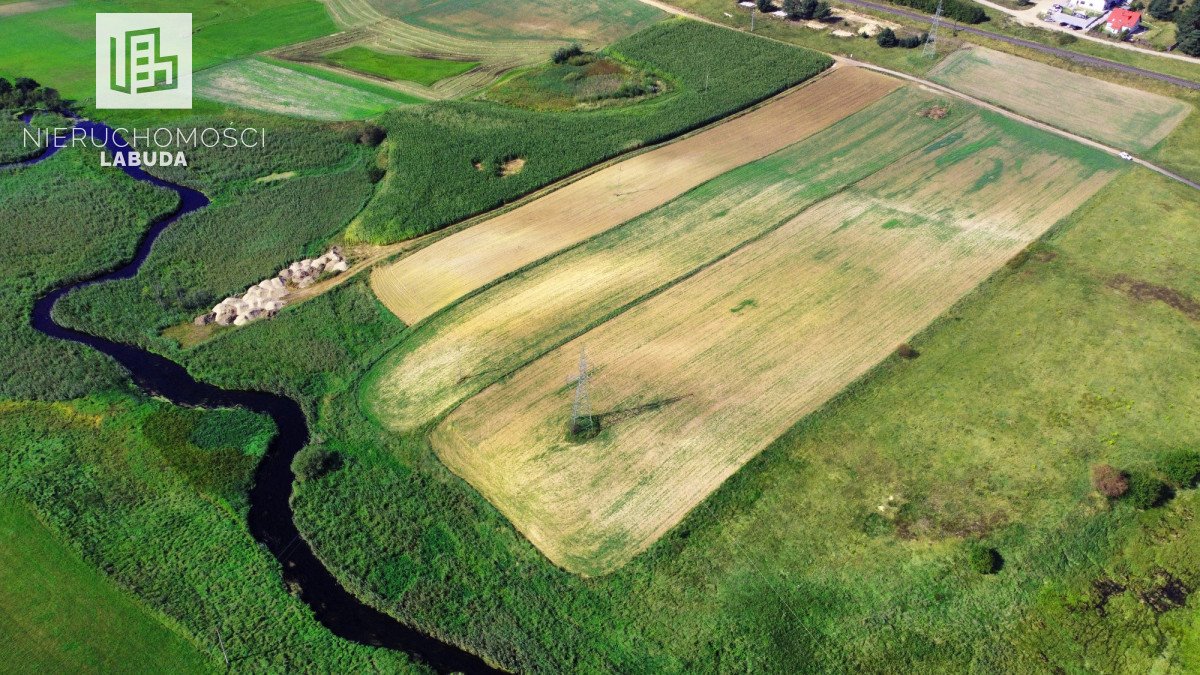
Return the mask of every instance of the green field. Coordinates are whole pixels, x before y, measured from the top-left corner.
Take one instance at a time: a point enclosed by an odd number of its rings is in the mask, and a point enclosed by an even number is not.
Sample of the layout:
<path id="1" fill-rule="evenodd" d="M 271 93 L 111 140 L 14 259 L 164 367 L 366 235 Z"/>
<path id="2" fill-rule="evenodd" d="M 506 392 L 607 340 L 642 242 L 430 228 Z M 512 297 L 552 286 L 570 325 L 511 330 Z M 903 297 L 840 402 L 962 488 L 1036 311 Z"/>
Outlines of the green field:
<path id="1" fill-rule="evenodd" d="M 670 87 L 667 83 L 652 73 L 628 66 L 614 59 L 585 53 L 562 64 L 549 63 L 504 80 L 486 92 L 485 98 L 496 102 L 538 110 L 569 110 L 580 107 L 595 107 L 616 102 L 626 102 L 664 93 Z"/>
<path id="2" fill-rule="evenodd" d="M 96 12 L 189 12 L 193 14 L 193 66 L 199 70 L 275 47 L 326 35 L 338 30 L 321 3 L 311 0 L 263 0 L 250 6 L 203 0 L 172 2 L 165 0 L 118 0 L 114 2 L 95 0 L 76 0 L 71 5 L 4 18 L 0 22 L 0 76 L 29 76 L 60 90 L 65 97 L 82 100 L 94 98 L 95 16 Z"/>
<path id="3" fill-rule="evenodd" d="M 1120 148 L 1138 152 L 1150 149 L 1169 135 L 1193 109 L 1182 101 L 1075 74 L 997 51 L 977 47 L 957 51 L 941 62 L 928 76 L 934 81 L 1045 123 Z"/>
<path id="4" fill-rule="evenodd" d="M 414 100 L 398 92 L 391 96 L 386 96 L 346 84 L 338 83 L 280 65 L 254 59 L 243 59 L 205 70 L 196 75 L 194 86 L 196 94 L 223 103 L 261 111 L 310 119 L 331 120 L 345 120 L 371 117 Z"/>
<path id="5" fill-rule="evenodd" d="M 351 236 L 374 242 L 394 241 L 427 232 L 503 204 L 562 177 L 620 153 L 655 143 L 725 116 L 817 74 L 830 64 L 828 57 L 695 22 L 668 19 L 608 47 L 608 53 L 671 78 L 674 91 L 639 104 L 575 112 L 540 112 L 474 102 L 440 102 L 416 109 L 395 111 L 382 118 L 392 140 L 391 170 Z M 501 177 L 477 170 L 475 164 L 499 164 L 512 155 L 527 159 L 520 174 Z"/>
<path id="6" fill-rule="evenodd" d="M 455 61 L 386 53 L 359 46 L 354 46 L 333 52 L 324 55 L 324 61 L 357 72 L 397 81 L 411 81 L 428 87 L 441 80 L 467 72 L 480 63 L 473 61 Z"/>
<path id="7" fill-rule="evenodd" d="M 8 637 L 0 647 L 0 655 L 7 668 L 16 667 L 23 672 L 57 672 L 114 671 L 152 673 L 167 669 L 173 672 L 206 672 L 214 665 L 178 634 L 170 630 L 78 557 L 77 553 L 64 546 L 21 503 L 5 498 L 0 499 L 0 633 Z"/>
<path id="8" fill-rule="evenodd" d="M 297 504 L 301 526 L 354 589 L 404 603 L 408 615 L 428 626 L 453 624 L 467 610 L 475 618 L 456 633 L 480 650 L 508 654 L 507 666 L 521 670 L 579 667 L 662 671 L 771 669 L 787 663 L 802 671 L 947 670 L 1040 671 L 1046 660 L 1069 671 L 1121 662 L 1147 666 L 1158 655 L 1184 673 L 1200 665 L 1194 600 L 1157 616 L 1133 589 L 1119 597 L 1121 611 L 1099 616 L 1089 609 L 1095 581 L 1113 576 L 1130 589 L 1153 588 L 1157 566 L 1194 586 L 1200 579 L 1194 491 L 1185 491 L 1163 510 L 1143 513 L 1096 499 L 1088 485 L 1089 465 L 1106 461 L 1125 468 L 1146 468 L 1166 451 L 1196 446 L 1200 428 L 1189 411 L 1199 403 L 1193 381 L 1200 373 L 1187 355 L 1200 347 L 1193 320 L 1163 302 L 1133 299 L 1108 285 L 1120 273 L 1200 296 L 1190 255 L 1200 236 L 1190 221 L 1200 202 L 1187 188 L 1134 169 L 1059 225 L 1046 242 L 1016 261 L 915 340 L 916 360 L 892 359 L 751 462 L 662 541 L 611 577 L 581 582 L 551 566 L 495 512 L 432 461 L 421 432 L 397 438 L 371 430 L 354 412 L 349 392 L 327 399 L 318 425 L 355 461 L 345 470 L 301 489 Z M 978 539 L 998 548 L 1006 562 L 1000 574 L 985 577 L 965 569 L 965 542 Z M 283 332 L 274 341 L 264 326 L 254 344 L 265 355 L 287 343 Z M 1097 629 L 1116 637 L 1112 643 L 1085 641 Z"/>

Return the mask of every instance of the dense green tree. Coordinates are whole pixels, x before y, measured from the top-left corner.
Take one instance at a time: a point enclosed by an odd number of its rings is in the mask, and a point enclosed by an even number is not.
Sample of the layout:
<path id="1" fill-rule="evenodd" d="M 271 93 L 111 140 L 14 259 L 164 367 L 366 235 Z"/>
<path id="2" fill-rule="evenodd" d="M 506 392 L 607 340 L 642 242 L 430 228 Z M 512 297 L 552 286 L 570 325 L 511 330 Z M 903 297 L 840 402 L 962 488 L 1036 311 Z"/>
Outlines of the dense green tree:
<path id="1" fill-rule="evenodd" d="M 784 0 L 783 4 L 783 8 L 789 19 L 796 20 L 804 18 L 802 15 L 804 2 L 803 0 Z"/>
<path id="2" fill-rule="evenodd" d="M 814 19 L 819 20 L 826 20 L 832 16 L 832 9 L 828 3 L 823 1 L 817 3 L 813 16 Z"/>
<path id="3" fill-rule="evenodd" d="M 1170 20 L 1175 16 L 1174 0 L 1151 0 L 1148 9 L 1150 15 L 1154 18 L 1161 20 Z"/>
<path id="4" fill-rule="evenodd" d="M 773 6 L 771 0 L 756 0 L 756 4 L 757 8 L 760 12 L 767 13 L 773 11 Z"/>
<path id="5" fill-rule="evenodd" d="M 885 28 L 876 36 L 876 41 L 878 45 L 884 48 L 891 48 L 897 46 L 898 40 L 894 32 L 891 28 Z"/>
<path id="6" fill-rule="evenodd" d="M 1175 20 L 1177 28 L 1178 49 L 1183 53 L 1194 56 L 1200 56 L 1200 0 L 1194 0 L 1187 7 L 1178 13 Z"/>

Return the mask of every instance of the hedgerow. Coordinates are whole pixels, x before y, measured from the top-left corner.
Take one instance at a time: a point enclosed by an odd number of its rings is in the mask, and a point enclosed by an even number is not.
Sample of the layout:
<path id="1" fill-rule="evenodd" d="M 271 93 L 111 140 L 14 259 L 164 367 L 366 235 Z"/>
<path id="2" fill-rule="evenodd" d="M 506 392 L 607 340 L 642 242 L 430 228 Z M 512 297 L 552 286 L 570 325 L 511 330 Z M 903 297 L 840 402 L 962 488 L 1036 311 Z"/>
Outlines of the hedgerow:
<path id="1" fill-rule="evenodd" d="M 501 205 L 574 172 L 628 150 L 663 141 L 739 110 L 811 77 L 832 65 L 828 56 L 693 21 L 673 20 L 658 23 L 608 47 L 604 54 L 672 79 L 672 92 L 633 106 L 585 111 L 539 112 L 492 103 L 453 101 L 394 111 L 384 118 L 391 146 L 390 167 L 379 196 L 370 203 L 354 236 L 374 242 L 388 242 L 419 235 Z M 521 174 L 501 176 L 477 170 L 475 163 L 487 166 L 512 155 L 527 159 Z"/>

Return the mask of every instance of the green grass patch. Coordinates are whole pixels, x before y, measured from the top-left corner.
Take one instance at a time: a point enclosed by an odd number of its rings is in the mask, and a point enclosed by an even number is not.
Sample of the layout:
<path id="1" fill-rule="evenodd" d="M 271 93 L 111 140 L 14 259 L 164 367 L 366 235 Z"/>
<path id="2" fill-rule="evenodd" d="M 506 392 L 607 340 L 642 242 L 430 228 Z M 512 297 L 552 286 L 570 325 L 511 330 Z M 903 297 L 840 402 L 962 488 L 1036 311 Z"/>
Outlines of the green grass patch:
<path id="1" fill-rule="evenodd" d="M 164 671 L 195 673 L 211 671 L 214 664 L 178 633 L 166 627 L 161 621 L 79 558 L 78 553 L 63 544 L 20 502 L 6 497 L 0 499 L 0 630 L 8 638 L 0 646 L 0 659 L 23 672 L 79 672 L 112 671 L 151 673 Z"/>
<path id="2" fill-rule="evenodd" d="M 0 506 L 0 537 L 10 528 L 31 547 L 2 547 L 0 577 L 7 579 L 0 597 L 22 611 L 31 628 L 46 630 L 44 647 L 17 630 L 5 650 L 38 645 L 31 658 L 49 660 L 62 653 L 82 671 L 191 669 L 215 670 L 224 667 L 223 649 L 231 663 L 251 671 L 312 670 L 413 672 L 403 653 L 358 645 L 332 635 L 281 582 L 277 563 L 247 532 L 244 491 L 232 496 L 223 492 L 231 486 L 251 484 L 255 461 L 230 464 L 217 453 L 198 449 L 185 440 L 199 412 L 125 395 L 105 395 L 63 403 L 0 403 L 0 444 L 6 449 L 0 491 L 24 501 L 84 562 L 65 559 L 62 548 L 46 548 L 44 532 L 36 529 L 29 519 Z M 180 643 L 111 588 L 114 584 L 169 621 L 205 658 L 185 659 Z M 30 611 L 28 601 L 47 599 Z M 44 627 L 47 621 L 58 622 L 57 629 Z M 85 634 L 71 636 L 77 626 Z"/>
<path id="3" fill-rule="evenodd" d="M 66 6 L 4 18 L 0 23 L 0 76 L 27 75 L 58 89 L 68 98 L 82 100 L 94 98 L 95 16 L 96 12 L 188 12 L 193 14 L 193 64 L 197 71 L 268 49 L 320 37 L 338 30 L 322 4 L 313 0 L 263 0 L 250 5 L 232 4 L 215 0 L 186 0 L 182 2 L 163 0 L 78 0 Z"/>
<path id="4" fill-rule="evenodd" d="M 323 61 L 357 72 L 397 81 L 411 81 L 427 86 L 431 86 L 441 80 L 462 74 L 479 65 L 479 62 L 426 58 L 401 54 L 389 54 L 356 45 L 323 55 Z"/>
<path id="5" fill-rule="evenodd" d="M 652 73 L 629 67 L 614 59 L 596 54 L 582 54 L 560 64 L 551 63 L 508 78 L 485 93 L 486 98 L 498 102 L 538 110 L 568 110 L 580 107 L 596 107 L 608 103 L 639 100 L 662 93 L 667 89 L 667 83 Z"/>

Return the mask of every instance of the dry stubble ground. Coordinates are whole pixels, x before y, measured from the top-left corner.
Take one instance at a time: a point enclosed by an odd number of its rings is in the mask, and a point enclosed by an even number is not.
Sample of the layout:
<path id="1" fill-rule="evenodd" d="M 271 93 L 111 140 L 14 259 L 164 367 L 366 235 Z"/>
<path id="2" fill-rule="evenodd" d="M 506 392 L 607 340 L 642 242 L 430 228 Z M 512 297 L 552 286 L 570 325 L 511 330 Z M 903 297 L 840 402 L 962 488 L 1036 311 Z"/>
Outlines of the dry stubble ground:
<path id="1" fill-rule="evenodd" d="M 1168 135 L 1191 112 L 1191 106 L 1175 99 L 1103 81 L 1011 55 L 980 47 L 971 47 L 951 54 L 928 75 L 931 80 L 1053 126 L 1108 144 L 1138 152 L 1148 150 Z"/>
<path id="2" fill-rule="evenodd" d="M 656 293 L 787 221 L 806 207 L 867 176 L 927 143 L 930 137 L 948 133 L 966 118 L 958 113 L 937 121 L 918 116 L 938 99 L 915 88 L 904 88 L 793 146 L 719 176 L 675 200 L 462 301 L 420 325 L 408 339 L 374 368 L 363 390 L 363 405 L 384 425 L 399 432 L 422 427 L 485 386 L 649 294 Z"/>
<path id="3" fill-rule="evenodd" d="M 931 144 L 830 199 L 820 202 L 756 243 L 554 351 L 459 406 L 432 433 L 433 446 L 445 463 L 484 494 L 552 561 L 571 571 L 595 576 L 616 569 L 655 541 L 742 465 L 801 418 L 857 379 L 1115 176 L 1115 160 L 986 112 Z M 565 438 L 571 399 L 568 378 L 584 345 L 593 363 L 592 405 L 604 428 L 597 438 L 574 445 Z"/>
<path id="4" fill-rule="evenodd" d="M 445 239 L 372 274 L 372 288 L 387 307 L 408 324 L 414 325 L 461 297 L 527 265 L 612 228 L 665 203 L 713 177 L 791 145 L 875 101 L 898 85 L 891 78 L 856 68 L 839 68 L 735 119 L 597 171 L 536 200 Z"/>

